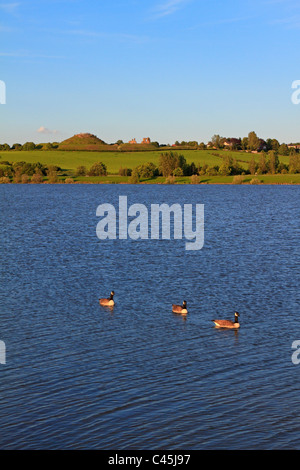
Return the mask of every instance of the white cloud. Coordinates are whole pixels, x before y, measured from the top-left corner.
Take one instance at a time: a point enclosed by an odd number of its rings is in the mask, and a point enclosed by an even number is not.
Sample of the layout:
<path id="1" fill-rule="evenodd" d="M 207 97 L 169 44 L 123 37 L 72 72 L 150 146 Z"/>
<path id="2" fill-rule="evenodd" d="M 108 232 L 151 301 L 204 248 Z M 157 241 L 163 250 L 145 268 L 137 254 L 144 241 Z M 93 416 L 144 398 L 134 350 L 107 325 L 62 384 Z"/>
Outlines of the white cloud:
<path id="1" fill-rule="evenodd" d="M 43 126 L 41 126 L 38 130 L 37 128 L 37 132 L 43 134 L 57 134 L 60 132 L 56 130 L 51 130 Z"/>

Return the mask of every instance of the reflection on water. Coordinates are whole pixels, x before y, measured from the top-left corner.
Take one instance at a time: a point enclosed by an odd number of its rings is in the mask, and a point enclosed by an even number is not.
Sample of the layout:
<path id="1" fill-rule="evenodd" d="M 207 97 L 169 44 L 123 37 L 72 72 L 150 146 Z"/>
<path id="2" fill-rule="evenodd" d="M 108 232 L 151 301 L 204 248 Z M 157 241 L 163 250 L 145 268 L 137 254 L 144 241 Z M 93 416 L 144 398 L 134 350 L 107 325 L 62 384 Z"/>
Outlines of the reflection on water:
<path id="1" fill-rule="evenodd" d="M 299 305 L 299 188 L 291 186 L 219 186 L 197 185 L 186 186 L 74 185 L 0 185 L 2 206 L 1 216 L 1 291 L 0 338 L 6 345 L 6 365 L 1 365 L 0 442 L 3 449 L 86 449 L 90 448 L 107 449 L 259 449 L 300 448 L 298 415 L 300 411 L 299 386 L 299 367 L 291 362 L 291 343 L 300 337 L 298 317 Z M 183 240 L 134 240 L 99 241 L 96 236 L 96 209 L 99 203 L 117 204 L 119 195 L 128 195 L 128 203 L 205 203 L 205 246 L 199 252 L 186 252 Z M 237 309 L 241 314 L 241 328 L 237 330 L 216 329 L 211 320 L 215 318 L 231 319 Z M 98 298 L 115 289 L 115 304 L 113 308 L 101 307 Z M 172 303 L 187 299 L 189 313 L 185 316 L 172 313 Z"/>

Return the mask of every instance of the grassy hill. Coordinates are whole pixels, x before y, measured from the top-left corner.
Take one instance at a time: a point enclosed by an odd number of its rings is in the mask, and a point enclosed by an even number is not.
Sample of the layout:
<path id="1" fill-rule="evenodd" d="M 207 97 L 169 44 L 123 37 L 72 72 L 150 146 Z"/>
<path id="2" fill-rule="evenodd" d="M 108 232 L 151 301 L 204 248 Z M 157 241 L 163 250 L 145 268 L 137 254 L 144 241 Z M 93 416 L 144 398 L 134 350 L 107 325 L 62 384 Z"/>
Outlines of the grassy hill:
<path id="1" fill-rule="evenodd" d="M 96 136 L 92 134 L 88 133 L 82 133 L 74 135 L 74 136 L 63 141 L 59 144 L 58 149 L 61 150 L 71 150 L 69 151 L 76 150 L 97 151 L 111 149 L 116 149 L 119 147 L 116 145 L 109 145 L 107 144 Z"/>
<path id="2" fill-rule="evenodd" d="M 71 151 L 117 151 L 127 152 L 145 151 L 154 150 L 158 147 L 152 144 L 143 144 L 139 143 L 133 144 L 128 143 L 114 144 L 108 144 L 94 135 L 89 133 L 81 133 L 73 136 L 61 142 L 58 146 L 58 150 Z"/>

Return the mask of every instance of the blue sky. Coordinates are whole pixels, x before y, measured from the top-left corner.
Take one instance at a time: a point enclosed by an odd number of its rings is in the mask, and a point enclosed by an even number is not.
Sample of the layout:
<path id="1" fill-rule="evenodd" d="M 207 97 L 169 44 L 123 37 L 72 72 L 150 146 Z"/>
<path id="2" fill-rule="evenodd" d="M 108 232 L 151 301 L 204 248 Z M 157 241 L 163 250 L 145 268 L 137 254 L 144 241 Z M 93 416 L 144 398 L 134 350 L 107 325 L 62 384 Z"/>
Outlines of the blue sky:
<path id="1" fill-rule="evenodd" d="M 145 136 L 164 144 L 184 140 L 208 141 L 214 133 L 229 137 L 243 137 L 253 130 L 262 138 L 277 138 L 281 142 L 300 141 L 300 105 L 291 104 L 292 82 L 300 78 L 299 60 L 300 8 L 299 0 L 110 0 L 23 0 L 17 1 L 0 0 L 0 79 L 6 83 L 6 105 L 0 105 L 0 142 L 14 143 L 60 141 L 78 132 L 91 132 L 109 143 L 120 139 L 127 141 L 134 137 L 139 141 Z"/>

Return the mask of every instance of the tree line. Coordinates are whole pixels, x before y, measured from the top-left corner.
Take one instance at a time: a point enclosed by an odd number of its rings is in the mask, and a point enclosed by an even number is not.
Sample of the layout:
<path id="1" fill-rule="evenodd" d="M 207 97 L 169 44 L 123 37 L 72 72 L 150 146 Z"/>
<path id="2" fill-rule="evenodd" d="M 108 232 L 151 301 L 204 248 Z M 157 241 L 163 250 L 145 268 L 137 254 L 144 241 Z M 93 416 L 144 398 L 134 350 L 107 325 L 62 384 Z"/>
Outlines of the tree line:
<path id="1" fill-rule="evenodd" d="M 142 179 L 151 179 L 160 176 L 167 178 L 174 177 L 199 175 L 216 176 L 220 175 L 224 176 L 239 175 L 271 174 L 300 173 L 300 154 L 291 154 L 289 158 L 289 165 L 279 161 L 278 153 L 273 150 L 268 152 L 262 151 L 256 160 L 254 155 L 253 155 L 246 168 L 235 158 L 228 154 L 220 156 L 220 165 L 216 165 L 210 166 L 205 163 L 201 164 L 197 164 L 193 162 L 188 164 L 183 154 L 171 151 L 161 153 L 159 159 L 158 165 L 151 162 L 141 164 L 132 169 L 127 167 L 119 169 L 119 175 L 130 177 L 129 181 L 133 183 L 137 183 Z M 78 167 L 76 171 L 76 176 L 100 176 L 108 174 L 105 166 L 102 162 L 96 162 L 89 171 L 83 166 Z"/>
<path id="2" fill-rule="evenodd" d="M 225 148 L 232 150 L 254 152 L 266 152 L 273 151 L 283 156 L 287 156 L 291 154 L 297 153 L 297 146 L 300 146 L 300 144 L 292 144 L 280 143 L 277 139 L 271 138 L 265 139 L 259 138 L 255 132 L 251 130 L 247 137 L 239 138 L 226 138 L 216 134 L 211 138 L 207 145 L 208 148 L 224 149 Z"/>
<path id="3" fill-rule="evenodd" d="M 39 150 L 44 149 L 48 150 L 57 149 L 59 145 L 59 143 L 50 143 L 50 142 L 46 144 L 36 144 L 33 142 L 27 142 L 23 144 L 16 143 L 11 146 L 8 143 L 0 144 L 0 151 L 4 151 L 15 150 L 22 151 L 22 150 L 26 151 Z"/>
<path id="4" fill-rule="evenodd" d="M 297 153 L 299 149 L 297 148 L 300 144 L 291 144 L 281 143 L 275 138 L 269 138 L 265 140 L 261 138 L 254 131 L 250 131 L 246 137 L 240 138 L 233 137 L 229 138 L 223 137 L 217 134 L 214 134 L 208 143 L 194 141 L 180 141 L 176 140 L 173 146 L 204 150 L 213 148 L 218 149 L 226 149 L 234 151 L 261 152 L 264 151 L 266 152 L 273 151 L 281 155 L 286 156 Z M 58 148 L 59 144 L 58 142 L 42 144 L 36 144 L 33 142 L 27 142 L 23 144 L 16 143 L 11 146 L 8 143 L 0 144 L 0 151 L 15 150 L 23 150 L 28 151 L 45 149 L 43 150 L 54 150 Z M 158 142 L 151 142 L 151 144 L 158 148 L 168 147 L 171 145 L 161 144 Z M 122 140 L 119 140 L 115 143 L 119 145 L 124 143 Z"/>
<path id="5" fill-rule="evenodd" d="M 58 182 L 58 173 L 62 171 L 61 167 L 54 165 L 50 165 L 46 166 L 39 162 L 34 163 L 30 163 L 22 161 L 16 162 L 11 162 L 4 160 L 0 160 L 0 175 L 1 183 L 8 183 L 11 179 L 16 183 L 26 183 L 30 182 L 39 183 L 43 183 L 45 176 L 49 182 L 54 183 Z M 105 164 L 101 162 L 95 162 L 88 170 L 83 166 L 77 167 L 76 176 L 107 176 L 107 168 Z"/>
<path id="6" fill-rule="evenodd" d="M 176 152 L 165 152 L 160 154 L 158 167 L 152 161 L 138 166 L 132 170 L 124 169 L 120 169 L 120 171 L 127 171 L 126 175 L 131 175 L 132 182 L 137 182 L 141 179 L 152 178 L 156 176 L 163 176 L 167 178 L 179 176 L 192 176 L 194 175 L 201 176 L 205 175 L 210 176 L 216 176 L 220 175 L 224 176 L 239 175 L 271 174 L 300 173 L 300 154 L 294 154 L 289 156 L 289 165 L 279 161 L 278 154 L 272 150 L 268 152 L 261 152 L 257 161 L 253 155 L 246 168 L 239 163 L 237 159 L 228 154 L 221 156 L 220 161 L 220 165 L 214 165 L 210 166 L 205 163 L 202 164 L 188 163 L 183 155 Z"/>

